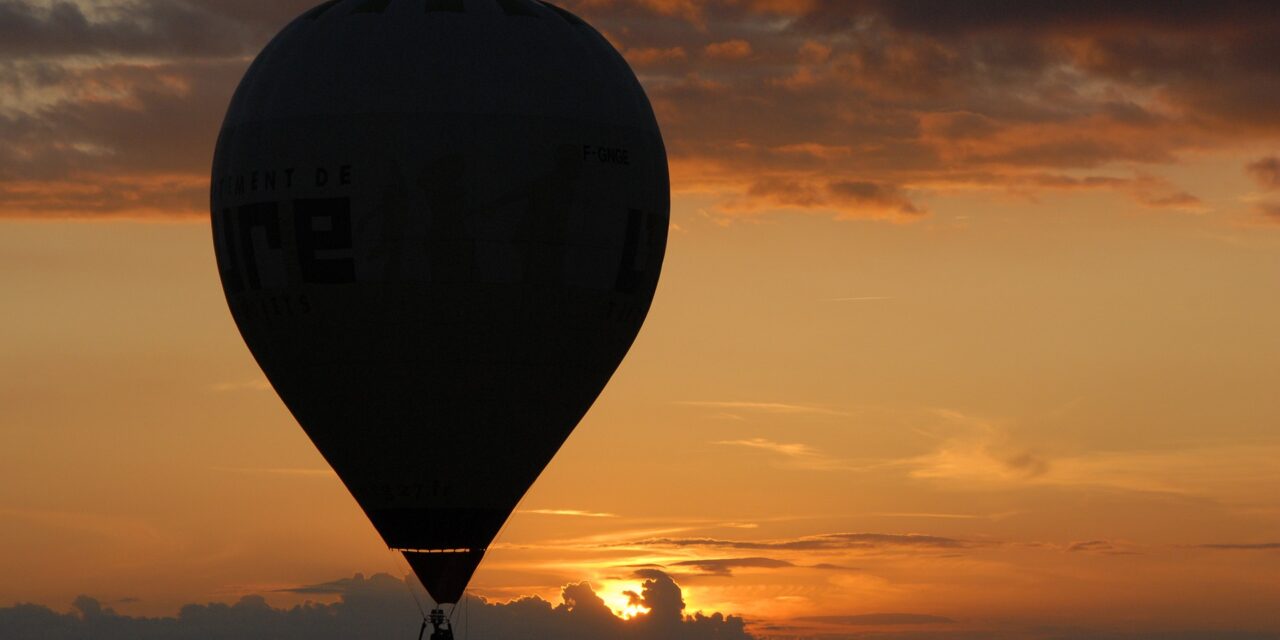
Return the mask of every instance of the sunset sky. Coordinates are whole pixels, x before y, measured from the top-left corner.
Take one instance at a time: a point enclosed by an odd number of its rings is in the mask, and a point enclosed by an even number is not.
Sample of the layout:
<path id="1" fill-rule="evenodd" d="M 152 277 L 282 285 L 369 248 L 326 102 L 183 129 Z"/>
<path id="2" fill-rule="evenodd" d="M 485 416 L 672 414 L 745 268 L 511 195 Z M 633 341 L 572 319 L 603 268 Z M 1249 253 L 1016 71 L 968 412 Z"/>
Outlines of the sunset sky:
<path id="1" fill-rule="evenodd" d="M 559 605 L 564 587 L 586 581 L 613 611 L 634 615 L 628 596 L 659 571 L 681 587 L 686 610 L 741 615 L 757 637 L 1156 637 L 1176 631 L 1191 637 L 1280 637 L 1280 82 L 1280 7 L 1273 2 L 1023 2 L 1015 0 L 562 0 L 607 36 L 635 68 L 655 107 L 670 156 L 673 198 L 671 242 L 655 303 L 637 342 L 604 393 L 510 519 L 469 590 L 493 604 L 534 595 Z M 207 210 L 212 147 L 230 96 L 251 58 L 308 0 L 0 1 L 0 609 L 25 601 L 65 613 L 82 593 L 126 616 L 176 616 L 181 606 L 261 595 L 274 608 L 350 595 L 332 584 L 356 575 L 407 574 L 268 385 L 233 325 L 216 273 Z"/>

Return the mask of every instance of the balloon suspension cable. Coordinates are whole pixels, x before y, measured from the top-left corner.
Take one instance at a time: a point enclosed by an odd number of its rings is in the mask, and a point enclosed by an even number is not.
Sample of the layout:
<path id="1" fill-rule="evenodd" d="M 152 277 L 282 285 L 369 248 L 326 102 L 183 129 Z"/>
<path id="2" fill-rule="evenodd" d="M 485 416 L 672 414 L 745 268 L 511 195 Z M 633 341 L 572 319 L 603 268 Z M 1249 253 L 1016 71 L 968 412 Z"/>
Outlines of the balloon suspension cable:
<path id="1" fill-rule="evenodd" d="M 404 583 L 406 588 L 416 605 L 422 618 L 422 622 L 419 633 L 418 640 L 423 640 L 430 619 L 421 599 L 418 596 L 412 585 L 412 580 L 417 579 L 406 576 Z M 402 561 L 404 560 L 403 556 L 392 548 L 391 553 Z M 414 576 L 411 566 L 409 576 Z M 433 634 L 432 638 L 435 639 L 437 635 Z M 444 638 L 450 638 L 453 636 L 449 635 Z M 395 570 L 400 571 L 398 565 Z"/>
<path id="2" fill-rule="evenodd" d="M 427 618 L 426 610 L 416 592 L 411 586 L 410 579 L 406 578 L 404 582 L 420 613 L 425 621 Z"/>

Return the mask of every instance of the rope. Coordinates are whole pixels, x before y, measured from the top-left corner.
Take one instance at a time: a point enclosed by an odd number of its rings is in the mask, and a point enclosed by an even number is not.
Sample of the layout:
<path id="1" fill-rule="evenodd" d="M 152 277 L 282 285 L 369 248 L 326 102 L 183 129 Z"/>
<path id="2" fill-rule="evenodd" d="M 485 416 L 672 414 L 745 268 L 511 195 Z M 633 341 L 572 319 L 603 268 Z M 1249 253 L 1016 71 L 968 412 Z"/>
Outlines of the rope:
<path id="1" fill-rule="evenodd" d="M 404 562 L 409 569 L 409 571 L 403 581 L 405 586 L 415 603 L 418 609 L 423 621 L 419 636 L 419 640 L 421 640 L 427 624 L 427 614 L 420 599 L 413 588 L 409 577 L 414 575 L 411 566 L 408 566 L 407 559 L 405 559 L 401 553 L 389 548 L 390 553 Z M 392 561 L 394 571 L 401 571 L 400 562 Z"/>

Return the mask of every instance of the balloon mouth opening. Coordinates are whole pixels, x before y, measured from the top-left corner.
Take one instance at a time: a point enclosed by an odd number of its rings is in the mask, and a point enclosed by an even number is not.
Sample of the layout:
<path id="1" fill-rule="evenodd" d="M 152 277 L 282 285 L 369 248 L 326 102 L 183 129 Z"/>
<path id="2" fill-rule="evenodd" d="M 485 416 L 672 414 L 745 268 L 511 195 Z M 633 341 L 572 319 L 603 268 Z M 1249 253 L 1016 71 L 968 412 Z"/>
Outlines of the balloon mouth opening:
<path id="1" fill-rule="evenodd" d="M 434 549 L 402 548 L 394 547 L 390 549 L 396 552 L 422 554 L 465 554 L 477 551 L 483 552 L 485 549 L 458 548 L 442 549 Z"/>
<path id="2" fill-rule="evenodd" d="M 433 600 L 440 604 L 455 604 L 461 600 L 466 587 L 484 555 L 485 549 L 479 548 L 462 549 L 442 549 L 420 550 L 395 549 L 403 554 L 414 573 Z"/>

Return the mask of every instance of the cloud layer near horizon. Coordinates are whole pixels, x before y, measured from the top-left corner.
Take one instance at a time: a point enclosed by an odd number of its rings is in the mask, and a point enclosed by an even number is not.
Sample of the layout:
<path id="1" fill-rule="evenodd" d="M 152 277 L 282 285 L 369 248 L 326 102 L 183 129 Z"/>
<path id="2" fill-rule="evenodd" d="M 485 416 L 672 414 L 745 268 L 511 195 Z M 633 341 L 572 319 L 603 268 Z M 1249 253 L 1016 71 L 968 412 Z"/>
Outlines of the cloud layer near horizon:
<path id="1" fill-rule="evenodd" d="M 602 30 L 630 60 L 649 92 L 668 140 L 676 192 L 711 197 L 711 214 L 725 218 L 778 210 L 815 211 L 839 217 L 908 220 L 928 214 L 931 194 L 986 190 L 1023 194 L 1091 190 L 1121 193 L 1144 208 L 1196 210 L 1204 207 L 1197 196 L 1151 171 L 1189 154 L 1273 137 L 1280 132 L 1280 73 L 1274 65 L 1280 14 L 1261 2 L 1180 3 L 1175 6 L 1135 1 L 1044 6 L 997 0 L 958 4 L 935 0 L 881 1 L 659 0 L 580 0 L 563 2 Z M 221 114 L 248 60 L 283 23 L 312 4 L 308 0 L 263 4 L 239 0 L 143 0 L 122 3 L 0 1 L 0 129 L 0 216 L 204 215 L 208 163 Z"/>
<path id="2" fill-rule="evenodd" d="M 408 638 L 419 628 L 421 618 L 407 595 L 404 582 L 383 573 L 366 578 L 359 574 L 352 578 L 291 590 L 302 594 L 338 595 L 338 601 L 331 604 L 309 602 L 288 608 L 274 608 L 260 595 L 245 596 L 234 604 L 192 604 L 184 606 L 176 617 L 145 618 L 121 615 L 92 597 L 80 596 L 73 604 L 74 612 L 61 614 L 41 605 L 25 604 L 0 609 L 0 636 L 12 640 L 53 640 L 90 637 L 99 640 L 187 639 L 192 640 L 239 640 L 247 638 L 305 639 Z M 456 635 L 498 640 L 539 637 L 588 640 L 602 638 L 645 640 L 750 640 L 740 617 L 697 613 L 686 616 L 680 587 L 661 571 L 647 570 L 637 574 L 645 580 L 641 592 L 633 595 L 634 603 L 650 611 L 625 622 L 614 615 L 587 582 L 564 587 L 560 604 L 555 605 L 534 596 L 506 603 L 492 603 L 470 596 L 454 619 Z"/>

